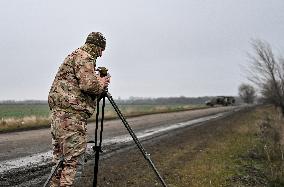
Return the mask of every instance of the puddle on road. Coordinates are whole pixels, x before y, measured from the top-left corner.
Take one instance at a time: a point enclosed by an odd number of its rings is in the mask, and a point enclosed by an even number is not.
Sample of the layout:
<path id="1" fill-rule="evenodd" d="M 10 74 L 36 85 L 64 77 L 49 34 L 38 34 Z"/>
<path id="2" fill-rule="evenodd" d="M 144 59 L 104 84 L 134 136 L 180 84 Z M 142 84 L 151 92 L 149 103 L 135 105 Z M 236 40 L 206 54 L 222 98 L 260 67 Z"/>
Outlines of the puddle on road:
<path id="1" fill-rule="evenodd" d="M 49 152 L 40 153 L 29 156 L 18 158 L 19 159 L 8 160 L 0 162 L 0 174 L 8 172 L 9 170 L 22 169 L 26 168 L 27 167 L 36 167 L 44 165 L 46 165 L 51 162 L 52 153 L 51 151 L 47 151 Z M 136 135 L 139 139 L 143 139 L 169 131 L 190 126 L 204 122 L 223 116 L 229 112 L 224 112 L 217 114 L 208 116 L 184 122 L 163 126 L 153 128 L 138 132 L 135 133 Z M 127 134 L 125 135 L 118 136 L 103 140 L 103 146 L 110 146 L 114 144 L 120 144 L 127 143 L 131 141 L 133 141 L 131 135 Z M 93 144 L 88 144 L 87 153 L 88 154 L 92 156 L 93 152 L 92 148 Z"/>

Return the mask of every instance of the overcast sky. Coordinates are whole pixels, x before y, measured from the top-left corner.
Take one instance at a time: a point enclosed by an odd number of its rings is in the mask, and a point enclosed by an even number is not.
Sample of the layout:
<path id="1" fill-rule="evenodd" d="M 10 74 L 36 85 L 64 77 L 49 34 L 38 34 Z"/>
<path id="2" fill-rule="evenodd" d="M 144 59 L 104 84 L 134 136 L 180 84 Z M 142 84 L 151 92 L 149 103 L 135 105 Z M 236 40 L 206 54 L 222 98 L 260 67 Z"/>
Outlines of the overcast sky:
<path id="1" fill-rule="evenodd" d="M 0 100 L 13 99 L 17 100 L 32 99 L 46 100 L 49 89 L 59 66 L 67 55 L 75 49 L 81 46 L 90 31 L 101 31 L 107 39 L 107 46 L 103 57 L 97 60 L 97 65 L 108 67 L 112 76 L 110 91 L 114 97 L 128 98 L 129 96 L 148 97 L 186 96 L 190 97 L 220 95 L 238 95 L 238 85 L 246 81 L 240 66 L 247 63 L 246 53 L 250 48 L 249 40 L 253 38 L 259 38 L 268 41 L 276 51 L 274 52 L 284 54 L 284 0 L 142 0 L 110 0 L 100 1 L 50 0 L 46 1 L 30 0 L 11 0 L 0 2 L 0 50 L 1 56 L 0 65 Z"/>

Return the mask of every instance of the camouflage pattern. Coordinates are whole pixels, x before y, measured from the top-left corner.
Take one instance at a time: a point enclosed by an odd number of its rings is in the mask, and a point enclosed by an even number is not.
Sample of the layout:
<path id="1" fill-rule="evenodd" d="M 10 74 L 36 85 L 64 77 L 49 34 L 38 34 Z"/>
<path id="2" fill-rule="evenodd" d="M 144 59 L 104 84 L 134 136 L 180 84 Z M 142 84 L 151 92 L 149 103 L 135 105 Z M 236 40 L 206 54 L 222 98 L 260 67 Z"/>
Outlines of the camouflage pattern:
<path id="1" fill-rule="evenodd" d="M 99 32 L 93 32 L 89 34 L 86 40 L 86 43 L 91 44 L 93 44 L 97 46 L 102 48 L 104 51 L 106 44 L 106 40 L 104 36 Z"/>
<path id="2" fill-rule="evenodd" d="M 103 90 L 103 85 L 99 80 L 99 75 L 95 74 L 96 58 L 99 56 L 101 49 L 98 45 L 87 43 L 66 57 L 58 71 L 51 87 L 48 97 L 49 108 L 52 110 L 51 115 L 51 129 L 53 149 L 53 163 L 56 164 L 63 155 L 64 159 L 63 167 L 59 169 L 55 176 L 54 175 L 51 181 L 51 186 L 72 186 L 79 178 L 82 172 L 84 156 L 86 149 L 86 124 L 87 120 L 94 112 L 96 108 L 96 101 Z"/>
<path id="3" fill-rule="evenodd" d="M 82 47 L 76 50 L 71 54 L 67 56 L 63 63 L 60 67 L 50 90 L 48 98 L 48 102 L 51 109 L 60 109 L 66 111 L 85 113 L 90 117 L 93 113 L 95 109 L 96 103 L 94 96 L 99 95 L 103 90 L 103 86 L 95 73 L 96 60 L 98 52 L 97 53 L 98 47 L 92 44 L 84 44 Z"/>
<path id="4" fill-rule="evenodd" d="M 62 111 L 53 110 L 51 118 L 51 125 L 52 143 L 54 147 L 53 150 L 53 162 L 56 163 L 58 162 L 61 156 L 64 156 L 63 168 L 60 168 L 51 180 L 51 187 L 72 186 L 76 182 L 78 183 L 82 173 L 84 160 L 84 154 L 86 150 L 86 144 L 87 118 L 79 114 L 70 113 Z"/>

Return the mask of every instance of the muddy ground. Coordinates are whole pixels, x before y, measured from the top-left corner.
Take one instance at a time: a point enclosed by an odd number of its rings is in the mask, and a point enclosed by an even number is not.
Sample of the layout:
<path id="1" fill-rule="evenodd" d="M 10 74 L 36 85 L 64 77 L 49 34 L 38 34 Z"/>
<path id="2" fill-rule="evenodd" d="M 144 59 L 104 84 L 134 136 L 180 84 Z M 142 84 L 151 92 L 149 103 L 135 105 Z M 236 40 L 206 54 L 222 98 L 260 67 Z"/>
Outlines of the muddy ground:
<path id="1" fill-rule="evenodd" d="M 175 171 L 179 170 L 185 163 L 189 162 L 196 157 L 212 142 L 225 134 L 234 125 L 234 121 L 238 119 L 250 109 L 246 109 L 230 115 L 221 119 L 214 120 L 198 126 L 190 127 L 170 133 L 143 143 L 147 152 L 151 153 L 151 157 L 160 172 L 169 186 L 181 186 L 178 182 L 182 176 L 177 175 Z M 134 145 L 130 148 L 126 148 L 107 158 L 103 158 L 100 163 L 98 181 L 98 186 L 125 187 L 125 186 L 142 187 L 161 186 L 155 175 L 138 149 Z M 89 163 L 86 168 L 81 186 L 92 186 L 93 172 L 93 163 Z M 188 171 L 188 176 L 190 179 L 190 171 Z"/>

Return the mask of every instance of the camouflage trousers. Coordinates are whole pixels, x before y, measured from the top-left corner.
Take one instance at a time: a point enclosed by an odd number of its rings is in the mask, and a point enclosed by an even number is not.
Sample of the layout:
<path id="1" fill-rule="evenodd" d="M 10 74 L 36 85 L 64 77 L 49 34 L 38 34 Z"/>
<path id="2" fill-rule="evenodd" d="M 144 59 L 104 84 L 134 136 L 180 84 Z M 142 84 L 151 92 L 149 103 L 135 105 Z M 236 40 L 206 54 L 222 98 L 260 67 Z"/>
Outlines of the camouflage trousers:
<path id="1" fill-rule="evenodd" d="M 86 132 L 87 118 L 82 115 L 74 113 L 70 113 L 61 111 L 52 111 L 51 120 L 51 129 L 53 149 L 53 163 L 56 164 L 59 160 L 62 155 L 64 158 L 63 167 L 59 168 L 56 174 L 52 177 L 50 185 L 52 187 L 64 187 L 71 186 L 78 182 L 81 176 L 83 168 L 84 160 L 84 156 L 86 149 Z"/>

